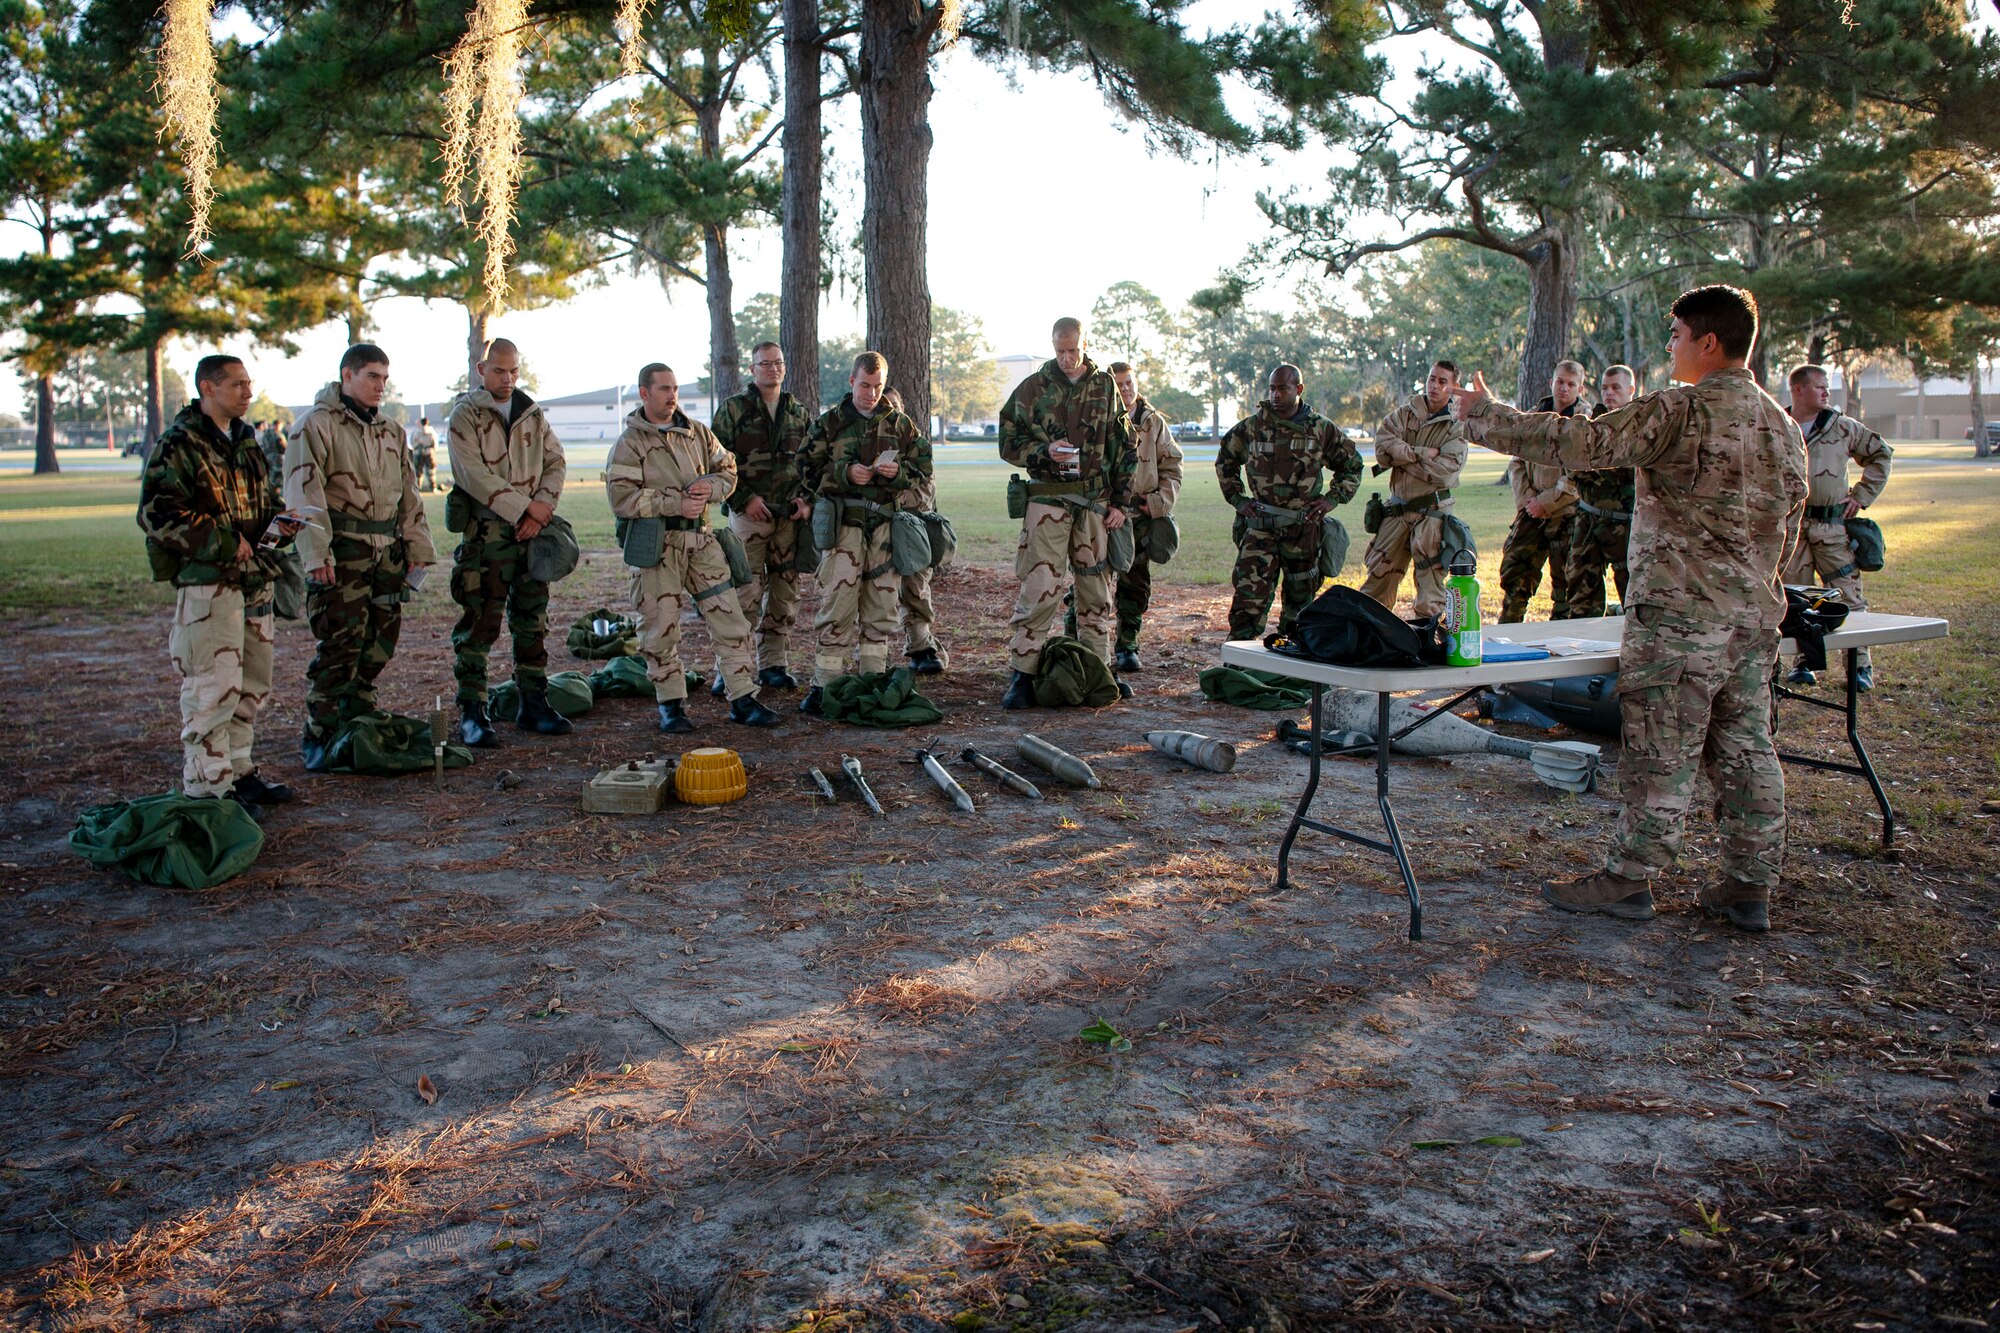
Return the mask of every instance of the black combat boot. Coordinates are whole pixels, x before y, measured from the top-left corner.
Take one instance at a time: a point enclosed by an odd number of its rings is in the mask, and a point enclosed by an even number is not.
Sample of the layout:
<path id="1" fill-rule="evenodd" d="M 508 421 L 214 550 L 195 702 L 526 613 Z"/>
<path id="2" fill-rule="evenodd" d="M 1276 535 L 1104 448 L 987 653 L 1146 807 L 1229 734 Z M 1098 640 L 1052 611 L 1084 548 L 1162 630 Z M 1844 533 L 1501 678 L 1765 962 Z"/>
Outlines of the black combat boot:
<path id="1" fill-rule="evenodd" d="M 523 730 L 530 730 L 546 735 L 562 735 L 570 733 L 573 729 L 571 722 L 554 711 L 549 704 L 545 690 L 528 691 L 524 689 L 521 693 L 521 711 L 516 725 Z"/>
<path id="2" fill-rule="evenodd" d="M 1014 710 L 1030 708 L 1036 706 L 1033 691 L 1033 679 L 1028 673 L 1013 669 L 1010 674 L 1010 682 L 1001 702 L 1003 709 Z"/>
<path id="3" fill-rule="evenodd" d="M 718 699 L 726 699 L 728 689 L 725 673 L 718 667 L 709 688 L 711 696 Z"/>
<path id="4" fill-rule="evenodd" d="M 823 716 L 823 688 L 815 683 L 808 691 L 798 706 L 800 712 L 813 716 Z"/>
<path id="5" fill-rule="evenodd" d="M 461 713 L 460 733 L 463 744 L 473 748 L 489 748 L 499 745 L 496 731 L 489 717 L 485 701 L 462 704 Z"/>
<path id="6" fill-rule="evenodd" d="M 930 647 L 909 654 L 912 672 L 917 675 L 932 675 L 941 674 L 945 669 L 936 647 Z"/>
<path id="7" fill-rule="evenodd" d="M 1115 651 L 1113 663 L 1114 671 L 1121 673 L 1137 672 L 1141 670 L 1142 666 L 1136 650 L 1131 648 L 1120 648 Z"/>
<path id="8" fill-rule="evenodd" d="M 212 794 L 198 799 L 220 799 L 234 803 L 243 810 L 257 823 L 262 824 L 266 820 L 268 813 L 265 809 L 236 790 L 232 790 L 218 798 Z"/>
<path id="9" fill-rule="evenodd" d="M 234 781 L 232 794 L 260 806 L 276 805 L 290 802 L 294 797 L 294 791 L 285 784 L 268 782 L 262 779 L 255 769 L 249 773 L 238 776 Z"/>
<path id="10" fill-rule="evenodd" d="M 685 733 L 695 731 L 695 726 L 684 712 L 684 701 L 675 700 L 658 703 L 659 731 L 666 733 Z"/>
<path id="11" fill-rule="evenodd" d="M 779 724 L 780 719 L 774 712 L 765 706 L 753 695 L 747 695 L 730 702 L 730 717 L 732 722 L 750 727 L 771 727 Z"/>
<path id="12" fill-rule="evenodd" d="M 788 690 L 795 690 L 799 688 L 799 683 L 786 668 L 777 666 L 763 668 L 758 674 L 757 681 L 759 687 Z"/>
<path id="13" fill-rule="evenodd" d="M 1114 680 L 1121 700 L 1133 698 L 1135 689 L 1128 683 L 1114 673 Z"/>

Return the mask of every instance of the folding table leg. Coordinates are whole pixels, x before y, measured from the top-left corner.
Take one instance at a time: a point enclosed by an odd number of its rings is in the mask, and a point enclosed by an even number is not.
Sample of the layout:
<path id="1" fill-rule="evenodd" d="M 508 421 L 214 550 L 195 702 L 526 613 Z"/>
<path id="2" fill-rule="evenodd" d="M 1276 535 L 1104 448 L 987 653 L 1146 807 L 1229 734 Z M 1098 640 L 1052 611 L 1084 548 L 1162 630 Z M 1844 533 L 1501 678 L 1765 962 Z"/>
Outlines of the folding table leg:
<path id="1" fill-rule="evenodd" d="M 1422 910 L 1418 887 L 1399 832 L 1389 795 L 1390 717 L 1391 694 L 1378 691 L 1376 778 L 1378 806 L 1388 837 L 1390 846 L 1404 882 L 1409 904 L 1409 940 L 1421 941 Z"/>
<path id="2" fill-rule="evenodd" d="M 1858 731 L 1859 693 L 1855 678 L 1858 650 L 1850 647 L 1846 652 L 1846 735 L 1862 775 L 1868 783 L 1878 804 L 1883 821 L 1882 844 L 1886 851 L 1893 847 L 1894 817 L 1883 787 L 1874 769 Z"/>
<path id="3" fill-rule="evenodd" d="M 1324 685 L 1313 681 L 1310 717 L 1310 749 L 1308 782 L 1281 843 L 1277 860 L 1277 876 L 1275 888 L 1280 891 L 1289 890 L 1288 864 L 1290 852 L 1315 796 L 1321 777 L 1321 734 Z"/>

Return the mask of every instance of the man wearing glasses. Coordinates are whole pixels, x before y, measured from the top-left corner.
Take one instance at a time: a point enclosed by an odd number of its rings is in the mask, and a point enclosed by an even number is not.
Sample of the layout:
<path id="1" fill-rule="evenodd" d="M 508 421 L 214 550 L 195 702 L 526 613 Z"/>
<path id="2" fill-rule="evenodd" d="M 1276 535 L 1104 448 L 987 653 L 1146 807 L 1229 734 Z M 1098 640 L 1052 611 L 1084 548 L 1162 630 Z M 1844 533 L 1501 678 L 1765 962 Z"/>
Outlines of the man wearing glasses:
<path id="1" fill-rule="evenodd" d="M 808 408 L 782 389 L 786 363 L 777 342 L 764 341 L 751 349 L 752 384 L 717 407 L 711 431 L 736 460 L 739 485 L 724 505 L 730 527 L 742 543 L 750 565 L 751 583 L 740 590 L 741 609 L 756 628 L 757 685 L 796 690 L 798 683 L 789 671 L 789 645 L 798 603 L 797 545 L 810 509 L 801 489 L 795 458 L 813 424 Z M 727 691 L 720 668 L 710 690 L 719 697 Z"/>

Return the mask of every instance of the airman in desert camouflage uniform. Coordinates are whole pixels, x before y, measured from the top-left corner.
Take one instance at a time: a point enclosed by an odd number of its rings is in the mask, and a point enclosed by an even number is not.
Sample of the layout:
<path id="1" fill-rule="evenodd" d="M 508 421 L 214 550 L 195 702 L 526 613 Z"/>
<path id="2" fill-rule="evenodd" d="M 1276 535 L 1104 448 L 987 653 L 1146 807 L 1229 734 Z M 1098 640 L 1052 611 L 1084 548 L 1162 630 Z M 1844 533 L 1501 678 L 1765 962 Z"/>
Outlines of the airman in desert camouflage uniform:
<path id="1" fill-rule="evenodd" d="M 1846 604 L 1856 612 L 1869 608 L 1844 522 L 1878 500 L 1889 476 L 1893 451 L 1875 431 L 1831 407 L 1828 380 L 1823 367 L 1803 364 L 1789 375 L 1792 417 L 1801 425 L 1808 453 L 1810 489 L 1802 540 L 1785 577 L 1789 583 L 1811 579 L 1840 591 Z M 1874 682 L 1870 652 L 1862 647 L 1855 656 L 1855 686 L 1860 693 L 1872 690 Z M 1790 676 L 1791 684 L 1812 684 L 1816 678 L 1811 670 L 1797 666 Z M 1847 480 L 1849 459 L 1861 467 L 1860 479 L 1850 486 Z"/>
<path id="2" fill-rule="evenodd" d="M 1567 564 L 1571 525 L 1577 498 L 1575 485 L 1560 467 L 1545 466 L 1517 459 L 1508 467 L 1507 478 L 1512 488 L 1517 513 L 1504 543 L 1499 574 L 1503 592 L 1502 623 L 1523 621 L 1529 602 L 1540 585 L 1544 563 L 1549 569 L 1552 621 L 1568 618 Z M 1535 411 L 1574 416 L 1585 406 L 1580 397 L 1584 371 L 1578 362 L 1567 360 L 1558 363 L 1551 382 L 1552 394 L 1542 399 Z"/>
<path id="3" fill-rule="evenodd" d="M 737 591 L 745 614 L 756 626 L 757 682 L 762 687 L 796 689 L 798 683 L 789 670 L 789 645 L 796 622 L 798 595 L 797 552 L 810 511 L 799 481 L 797 457 L 813 424 L 808 408 L 782 389 L 786 363 L 777 342 L 764 341 L 751 350 L 752 384 L 717 407 L 711 428 L 737 462 L 737 488 L 725 506 L 731 529 L 743 544 L 752 582 Z"/>
<path id="4" fill-rule="evenodd" d="M 324 508 L 298 533 L 298 547 L 308 578 L 307 616 L 319 646 L 309 666 L 304 752 L 308 770 L 324 768 L 326 743 L 339 723 L 374 710 L 376 680 L 395 654 L 411 572 L 435 564 L 436 556 L 401 425 L 378 414 L 388 383 L 388 359 L 378 346 L 357 343 L 342 356 L 339 381 L 327 385 L 287 433 L 284 496 L 288 509 Z"/>
<path id="5" fill-rule="evenodd" d="M 1635 475 L 1631 467 L 1581 471 L 1570 478 L 1577 489 L 1577 510 L 1572 519 L 1566 572 L 1568 617 L 1582 619 L 1602 617 L 1607 608 L 1604 570 L 1610 567 L 1622 607 L 1629 585 L 1628 557 L 1633 509 L 1636 502 Z M 1628 405 L 1635 395 L 1636 377 L 1630 367 L 1615 364 L 1604 371 L 1600 381 L 1602 400 L 1592 411 L 1593 417 Z"/>
<path id="6" fill-rule="evenodd" d="M 1437 615 L 1444 609 L 1442 556 L 1443 516 L 1452 511 L 1452 490 L 1469 455 L 1462 428 L 1450 412 L 1451 390 L 1459 384 L 1456 364 L 1440 359 L 1429 369 L 1423 393 L 1414 395 L 1383 420 L 1376 430 L 1374 472 L 1390 471 L 1391 498 L 1384 506 L 1384 517 L 1364 556 L 1367 573 L 1361 591 L 1393 611 L 1405 570 L 1414 564 L 1415 599 L 1412 612 L 1419 617 Z"/>
<path id="7" fill-rule="evenodd" d="M 493 339 L 475 367 L 480 383 L 453 404 L 446 429 L 454 485 L 447 508 L 462 536 L 454 557 L 450 594 L 462 610 L 451 633 L 462 739 L 470 746 L 491 746 L 498 740 L 486 711 L 489 654 L 505 619 L 511 641 L 514 681 L 520 692 L 519 728 L 549 735 L 568 734 L 573 725 L 548 704 L 546 635 L 549 586 L 529 573 L 528 546 L 554 518 L 566 475 L 564 448 L 539 405 L 517 386 L 520 358 L 517 346 L 508 339 Z"/>
<path id="8" fill-rule="evenodd" d="M 774 726 L 779 719 L 756 698 L 749 624 L 740 608 L 725 552 L 708 526 L 707 507 L 730 496 L 736 484 L 736 463 L 708 429 L 679 411 L 677 378 L 666 364 L 650 363 L 638 373 L 641 406 L 630 413 L 605 465 L 605 488 L 632 574 L 632 602 L 641 619 L 641 647 L 655 691 L 661 732 L 686 733 L 696 728 L 685 712 L 686 680 L 679 650 L 682 612 L 691 601 L 706 623 L 728 684 L 732 722 L 755 727 Z M 657 520 L 662 528 L 660 550 L 637 551 L 628 526 L 636 520 Z"/>
<path id="9" fill-rule="evenodd" d="M 1362 464 L 1355 446 L 1339 428 L 1304 404 L 1302 374 L 1296 366 L 1282 363 L 1270 373 L 1267 399 L 1255 414 L 1237 423 L 1221 440 L 1215 465 L 1223 497 L 1238 513 L 1233 536 L 1239 551 L 1232 574 L 1234 592 L 1229 612 L 1229 639 L 1261 638 L 1274 595 L 1283 587 L 1278 632 L 1287 632 L 1320 588 L 1321 520 L 1332 507 L 1352 500 L 1361 480 Z M 1322 491 L 1322 474 L 1333 472 L 1331 487 Z"/>
<path id="10" fill-rule="evenodd" d="M 920 675 L 942 674 L 947 664 L 946 655 L 936 636 L 934 606 L 931 594 L 934 568 L 927 567 L 915 573 L 899 577 L 898 603 L 903 619 L 906 649 L 913 673 Z M 918 512 L 935 512 L 938 503 L 934 469 L 932 474 L 915 482 L 903 497 L 904 506 Z M 884 391 L 883 402 L 898 413 L 906 410 L 900 392 L 892 387 Z"/>
<path id="11" fill-rule="evenodd" d="M 1136 462 L 1129 417 L 1110 375 L 1087 358 L 1087 336 L 1080 320 L 1065 316 L 1052 329 L 1053 358 L 1015 387 L 999 417 L 999 451 L 1003 460 L 1028 472 L 1028 501 L 1014 564 L 1020 587 L 1010 625 L 1010 681 L 1001 703 L 1009 709 L 1033 707 L 1032 675 L 1061 605 L 1065 582 L 1072 582 L 1080 640 L 1110 666 L 1115 623 L 1106 533 L 1126 523 Z M 1120 681 L 1120 694 L 1129 696 L 1131 687 Z"/>
<path id="12" fill-rule="evenodd" d="M 175 608 L 168 650 L 181 679 L 182 790 L 187 796 L 235 799 L 261 821 L 261 807 L 291 799 L 289 787 L 260 779 L 252 754 L 256 719 L 270 692 L 274 638 L 273 595 L 277 551 L 259 544 L 280 511 L 279 495 L 259 440 L 240 417 L 252 401 L 251 381 L 240 358 L 214 354 L 199 361 L 195 377 L 197 394 L 163 434 L 145 464 L 138 515 L 154 576 L 175 586 Z M 280 534 L 296 532 L 296 524 L 278 524 Z"/>
<path id="13" fill-rule="evenodd" d="M 1622 707 L 1621 791 L 1624 810 L 1605 870 L 1577 880 L 1544 884 L 1544 897 L 1558 908 L 1643 920 L 1654 916 L 1652 882 L 1677 858 L 1698 775 L 1707 773 L 1723 835 L 1723 878 L 1698 893 L 1700 905 L 1743 929 L 1767 929 L 1769 893 L 1779 880 L 1785 831 L 1784 780 L 1771 737 L 1771 680 L 1785 605 L 1779 575 L 1797 542 L 1807 491 L 1803 440 L 1796 423 L 1759 387 L 1745 365 L 1756 335 L 1755 300 L 1738 289 L 1713 285 L 1684 293 L 1675 303 L 1669 344 L 1675 385 L 1601 417 L 1525 414 L 1492 401 L 1482 380 L 1456 393 L 1469 438 L 1499 452 L 1570 471 L 1635 466 L 1637 496 L 1630 554 L 1631 579 L 1617 687 Z"/>
<path id="14" fill-rule="evenodd" d="M 813 683 L 799 707 L 809 715 L 821 712 L 824 685 L 847 671 L 850 654 L 861 674 L 885 672 L 890 642 L 895 633 L 900 580 L 891 560 L 891 514 L 911 507 L 916 486 L 930 478 L 932 467 L 930 441 L 912 419 L 883 401 L 890 364 L 879 352 L 865 351 L 854 361 L 847 396 L 817 420 L 797 462 L 802 487 L 814 503 L 835 503 L 840 509 L 839 535 L 834 549 L 822 551 L 816 577 L 822 599 L 817 616 Z"/>

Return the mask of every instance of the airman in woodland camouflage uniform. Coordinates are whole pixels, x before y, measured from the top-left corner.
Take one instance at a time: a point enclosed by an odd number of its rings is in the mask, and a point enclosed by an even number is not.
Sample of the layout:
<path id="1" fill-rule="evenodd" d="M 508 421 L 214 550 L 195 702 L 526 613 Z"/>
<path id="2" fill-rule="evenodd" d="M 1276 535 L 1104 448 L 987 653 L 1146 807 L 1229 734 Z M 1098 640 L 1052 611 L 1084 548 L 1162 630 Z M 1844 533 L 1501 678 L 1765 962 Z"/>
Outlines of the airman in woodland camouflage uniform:
<path id="1" fill-rule="evenodd" d="M 138 515 L 155 578 L 175 585 L 175 609 L 168 650 L 181 679 L 182 790 L 187 796 L 235 799 L 261 821 L 261 806 L 290 800 L 290 788 L 259 778 L 252 753 L 256 718 L 270 692 L 274 638 L 273 597 L 276 551 L 260 544 L 281 508 L 272 473 L 253 432 L 240 418 L 252 400 L 251 381 L 240 358 L 213 354 L 200 360 L 195 373 L 196 394 L 162 435 L 145 464 Z M 296 524 L 278 524 L 281 534 L 296 532 Z"/>
<path id="2" fill-rule="evenodd" d="M 1296 366 L 1282 363 L 1270 373 L 1266 400 L 1255 414 L 1237 423 L 1221 440 L 1215 465 L 1223 497 L 1238 512 L 1233 535 L 1239 552 L 1232 574 L 1234 592 L 1229 612 L 1230 640 L 1261 638 L 1274 595 L 1283 587 L 1278 632 L 1287 632 L 1320 588 L 1321 520 L 1332 507 L 1352 500 L 1361 480 L 1362 463 L 1348 436 L 1304 403 L 1302 375 Z M 1333 472 L 1331 487 L 1322 491 L 1322 473 Z"/>
<path id="3" fill-rule="evenodd" d="M 327 385 L 287 432 L 284 496 L 288 509 L 323 508 L 298 534 L 298 548 L 308 576 L 307 614 L 319 646 L 309 667 L 304 753 L 308 770 L 325 767 L 324 746 L 340 723 L 375 709 L 375 682 L 395 653 L 411 572 L 435 564 L 436 557 L 401 425 L 378 415 L 388 382 L 388 359 L 378 346 L 357 343 L 341 357 L 339 381 Z"/>
<path id="4" fill-rule="evenodd" d="M 778 343 L 765 341 L 751 349 L 752 384 L 717 407 L 711 428 L 719 441 L 736 458 L 738 486 L 725 506 L 730 527 L 742 543 L 749 565 L 752 582 L 737 591 L 741 606 L 756 628 L 757 683 L 763 687 L 795 689 L 798 683 L 789 670 L 789 645 L 796 621 L 798 597 L 797 552 L 810 511 L 798 480 L 797 457 L 813 424 L 808 408 L 782 389 L 786 363 Z"/>
<path id="5" fill-rule="evenodd" d="M 1803 538 L 1785 577 L 1788 582 L 1815 580 L 1822 586 L 1838 589 L 1847 605 L 1858 612 L 1868 607 L 1845 522 L 1878 500 L 1890 473 L 1893 450 L 1873 430 L 1831 407 L 1828 380 L 1823 367 L 1802 364 L 1789 375 L 1792 417 L 1801 425 L 1808 453 L 1810 488 Z M 1864 647 L 1855 654 L 1855 684 L 1858 692 L 1872 690 L 1874 683 L 1871 654 Z M 1816 679 L 1811 671 L 1800 666 L 1791 673 L 1790 683 L 1811 684 Z M 1859 480 L 1850 486 L 1846 475 L 1850 458 L 1862 469 Z"/>
<path id="6" fill-rule="evenodd" d="M 1631 467 L 1578 472 L 1571 479 L 1577 490 L 1577 511 L 1572 520 L 1566 578 L 1568 617 L 1581 619 L 1602 617 L 1607 609 L 1604 570 L 1610 566 L 1622 607 L 1629 584 L 1628 554 L 1635 501 L 1635 474 Z M 1636 376 L 1630 367 L 1615 364 L 1604 371 L 1600 383 L 1602 401 L 1590 414 L 1596 416 L 1628 405 L 1636 394 Z"/>
<path id="7" fill-rule="evenodd" d="M 930 439 L 908 416 L 883 402 L 890 365 L 880 353 L 866 350 L 854 361 L 846 397 L 816 421 L 797 462 L 801 485 L 813 502 L 839 506 L 839 536 L 833 549 L 822 551 L 816 577 L 822 598 L 817 616 L 813 683 L 799 708 L 812 715 L 821 712 L 824 685 L 847 671 L 850 653 L 862 674 L 886 671 L 890 640 L 895 635 L 899 581 L 891 560 L 891 514 L 915 507 L 916 488 L 932 476 Z"/>
<path id="8" fill-rule="evenodd" d="M 274 486 L 281 485 L 283 469 L 284 435 L 275 419 L 260 423 L 257 435 L 257 443 L 267 462 L 268 472 Z"/>
<path id="9" fill-rule="evenodd" d="M 1376 430 L 1374 473 L 1390 472 L 1391 499 L 1384 505 L 1384 517 L 1364 556 L 1367 576 L 1360 590 L 1393 611 L 1405 570 L 1414 563 L 1415 600 L 1412 612 L 1419 617 L 1437 615 L 1444 610 L 1442 555 L 1443 517 L 1452 511 L 1452 491 L 1469 454 L 1462 428 L 1451 414 L 1451 391 L 1458 386 L 1458 369 L 1452 361 L 1439 360 L 1429 369 L 1423 394 L 1416 394 L 1384 418 Z"/>
<path id="10" fill-rule="evenodd" d="M 1115 588 L 1116 629 L 1113 667 L 1118 673 L 1137 672 L 1143 668 L 1137 652 L 1138 639 L 1151 598 L 1152 576 L 1149 554 L 1153 525 L 1171 516 L 1182 485 L 1184 456 L 1172 435 L 1165 417 L 1138 393 L 1135 374 L 1128 362 L 1116 361 L 1107 367 L 1132 423 L 1136 464 L 1132 482 L 1134 560 L 1131 568 L 1118 575 Z M 1077 634 L 1073 598 L 1067 601 L 1065 632 L 1073 638 Z"/>
<path id="11" fill-rule="evenodd" d="M 1771 679 L 1785 604 L 1779 576 L 1796 543 L 1807 493 L 1804 447 L 1797 425 L 1756 383 L 1745 365 L 1757 332 L 1754 299 L 1738 289 L 1713 285 L 1685 293 L 1674 303 L 1670 340 L 1675 385 L 1599 418 L 1521 413 L 1491 400 L 1482 378 L 1457 401 L 1471 439 L 1497 451 L 1569 471 L 1635 466 L 1637 496 L 1630 554 L 1631 581 L 1618 680 L 1623 722 L 1620 777 L 1624 810 L 1605 870 L 1576 880 L 1544 884 L 1544 897 L 1559 908 L 1643 920 L 1653 916 L 1652 882 L 1678 855 L 1698 776 L 1707 773 L 1723 835 L 1723 877 L 1699 892 L 1699 904 L 1745 930 L 1767 929 L 1769 894 L 1780 878 L 1785 826 L 1784 780 L 1771 738 Z"/>
<path id="12" fill-rule="evenodd" d="M 1547 563 L 1551 588 L 1551 620 L 1568 619 L 1567 561 L 1572 517 L 1576 506 L 1576 487 L 1560 468 L 1516 460 L 1508 468 L 1507 477 L 1513 491 L 1517 513 L 1504 543 L 1500 571 L 1504 602 L 1499 619 L 1502 623 L 1523 621 L 1529 603 L 1541 583 L 1543 565 Z M 1568 418 L 1586 406 L 1580 398 L 1584 371 L 1578 362 L 1567 360 L 1558 363 L 1551 382 L 1552 392 L 1537 405 L 1536 412 L 1554 412 Z"/>
<path id="13" fill-rule="evenodd" d="M 606 489 L 628 565 L 633 567 L 632 600 L 641 620 L 641 645 L 658 704 L 660 731 L 679 734 L 696 729 L 685 713 L 686 681 L 679 650 L 682 610 L 692 601 L 706 623 L 728 684 L 732 722 L 756 727 L 774 726 L 779 719 L 756 698 L 749 622 L 741 611 L 725 553 L 707 524 L 707 507 L 730 496 L 736 484 L 736 462 L 709 430 L 679 411 L 677 378 L 666 364 L 650 363 L 638 373 L 641 406 L 629 415 L 604 471 Z M 639 520 L 657 520 L 662 529 L 659 549 L 640 550 L 629 525 Z"/>
<path id="14" fill-rule="evenodd" d="M 899 577 L 898 603 L 903 619 L 907 654 L 913 673 L 921 675 L 941 674 L 946 668 L 946 656 L 935 635 L 935 614 L 931 596 L 933 568 L 927 567 L 915 573 Z M 911 486 L 905 498 L 906 507 L 919 512 L 933 512 L 938 504 L 934 472 Z M 892 387 L 884 391 L 883 402 L 896 412 L 906 412 L 900 392 Z"/>
<path id="15" fill-rule="evenodd" d="M 520 691 L 519 728 L 550 735 L 568 734 L 573 725 L 547 702 L 547 613 L 550 585 L 533 577 L 528 570 L 528 545 L 553 519 L 566 474 L 564 449 L 539 405 L 517 386 L 520 358 L 517 346 L 505 338 L 491 340 L 476 368 L 481 383 L 454 402 L 446 428 L 454 483 L 447 505 L 447 526 L 462 534 L 454 559 L 450 594 L 462 610 L 451 634 L 462 738 L 470 746 L 492 746 L 498 740 L 486 711 L 489 654 L 505 619 L 512 640 L 513 679 Z"/>
<path id="16" fill-rule="evenodd" d="M 1017 385 L 999 415 L 999 451 L 1003 460 L 1028 472 L 1027 507 L 1014 565 L 1021 585 L 1010 624 L 1010 682 L 1001 702 L 1009 709 L 1033 707 L 1032 675 L 1061 604 L 1066 579 L 1071 579 L 1080 640 L 1110 665 L 1115 621 L 1105 533 L 1126 523 L 1136 462 L 1129 417 L 1109 374 L 1087 359 L 1087 338 L 1080 320 L 1065 316 L 1052 329 L 1053 358 Z M 1129 696 L 1131 688 L 1120 681 L 1120 694 Z"/>

